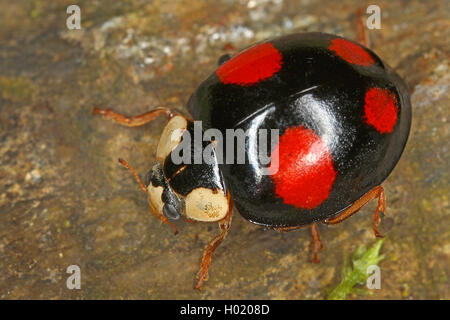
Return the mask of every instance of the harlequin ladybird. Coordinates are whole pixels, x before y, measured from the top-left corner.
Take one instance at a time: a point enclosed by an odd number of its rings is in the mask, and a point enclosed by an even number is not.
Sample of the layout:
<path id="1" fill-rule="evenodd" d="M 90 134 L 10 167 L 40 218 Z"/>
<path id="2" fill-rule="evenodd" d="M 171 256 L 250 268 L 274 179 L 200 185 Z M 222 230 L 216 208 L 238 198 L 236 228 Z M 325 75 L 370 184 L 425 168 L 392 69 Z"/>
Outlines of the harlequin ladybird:
<path id="1" fill-rule="evenodd" d="M 380 236 L 376 226 L 380 221 L 380 214 L 385 212 L 385 195 L 381 184 L 395 167 L 405 146 L 410 131 L 411 113 L 409 94 L 404 81 L 372 51 L 356 43 L 337 36 L 321 33 L 307 33 L 284 36 L 256 44 L 234 56 L 222 59 L 218 68 L 198 87 L 189 100 L 187 106 L 194 119 L 202 121 L 203 130 L 214 128 L 223 133 L 228 129 L 279 129 L 278 143 L 270 151 L 270 165 L 276 165 L 277 170 L 264 174 L 262 165 L 255 160 L 256 139 L 245 140 L 245 164 L 211 162 L 195 164 L 175 164 L 172 158 L 173 153 L 183 140 L 185 131 L 194 134 L 194 123 L 192 119 L 164 108 L 158 108 L 142 115 L 128 118 L 108 109 L 94 109 L 94 113 L 131 127 L 145 124 L 162 114 L 169 118 L 156 151 L 157 162 L 148 174 L 145 185 L 125 160 L 118 160 L 133 172 L 143 191 L 148 195 L 151 212 L 165 223 L 177 229 L 170 221 L 182 217 L 188 221 L 218 222 L 221 232 L 205 249 L 195 287 L 199 288 L 207 277 L 212 253 L 225 237 L 231 225 L 233 203 L 244 218 L 256 224 L 282 231 L 292 230 L 309 225 L 313 239 L 313 261 L 318 263 L 318 252 L 322 247 L 316 223 L 335 224 L 354 214 L 371 199 L 378 198 L 378 203 L 373 220 L 373 228 L 376 236 Z M 211 141 L 204 142 L 202 146 L 206 147 Z"/>

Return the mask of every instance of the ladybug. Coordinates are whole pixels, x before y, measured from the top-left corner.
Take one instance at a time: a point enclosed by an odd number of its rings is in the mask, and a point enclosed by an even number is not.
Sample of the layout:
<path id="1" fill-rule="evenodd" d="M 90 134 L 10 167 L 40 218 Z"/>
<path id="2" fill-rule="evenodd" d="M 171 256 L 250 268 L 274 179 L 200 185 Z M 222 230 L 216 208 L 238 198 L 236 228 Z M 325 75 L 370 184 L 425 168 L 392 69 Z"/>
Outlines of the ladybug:
<path id="1" fill-rule="evenodd" d="M 322 248 L 317 223 L 336 224 L 351 216 L 372 199 L 378 199 L 378 204 L 373 219 L 373 229 L 376 236 L 381 236 L 376 227 L 386 209 L 384 190 L 381 185 L 396 165 L 406 144 L 411 125 L 411 109 L 409 93 L 403 80 L 371 50 L 357 43 L 334 35 L 322 33 L 302 33 L 284 36 L 258 43 L 231 57 L 221 58 L 219 67 L 197 87 L 187 103 L 192 119 L 165 108 L 158 108 L 139 116 L 127 117 L 108 109 L 93 109 L 95 113 L 130 127 L 144 125 L 162 114 L 167 117 L 168 122 L 162 133 L 156 152 L 157 163 L 152 167 L 143 183 L 136 172 L 123 159 L 118 160 L 133 172 L 141 188 L 148 196 L 151 211 L 156 217 L 177 230 L 171 221 L 183 217 L 186 221 L 218 222 L 221 233 L 206 246 L 194 288 L 199 289 L 207 278 L 213 252 L 223 240 L 230 229 L 234 205 L 243 217 L 253 223 L 280 231 L 287 231 L 309 226 L 312 237 L 312 261 L 318 262 L 318 253 Z M 247 131 L 265 129 L 277 129 L 279 134 L 277 142 L 270 150 L 270 167 L 265 166 L 256 159 L 258 139 L 248 135 L 244 145 L 245 163 L 218 161 L 217 149 L 211 148 L 213 161 L 194 163 L 175 163 L 172 156 L 182 143 L 194 143 L 185 140 L 186 134 L 196 135 L 194 119 L 202 122 L 202 130 L 215 129 L 224 135 L 228 129 Z M 216 146 L 215 140 L 202 141 L 202 147 Z M 237 155 L 228 150 L 223 153 L 236 161 Z M 186 158 L 194 158 L 193 150 Z"/>

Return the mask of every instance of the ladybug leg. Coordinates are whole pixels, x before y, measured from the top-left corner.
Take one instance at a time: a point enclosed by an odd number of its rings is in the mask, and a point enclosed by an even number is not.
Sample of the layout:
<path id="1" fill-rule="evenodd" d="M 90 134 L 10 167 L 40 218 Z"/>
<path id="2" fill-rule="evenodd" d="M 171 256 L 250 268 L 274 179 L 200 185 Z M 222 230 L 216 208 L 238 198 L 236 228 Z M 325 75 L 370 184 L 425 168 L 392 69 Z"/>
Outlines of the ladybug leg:
<path id="1" fill-rule="evenodd" d="M 366 38 L 366 34 L 363 19 L 362 14 L 362 10 L 363 9 L 359 8 L 356 13 L 356 19 L 357 27 L 358 39 L 361 44 L 367 47 L 368 47 L 368 42 Z"/>
<path id="2" fill-rule="evenodd" d="M 298 229 L 302 227 L 303 226 L 295 226 L 291 227 L 283 227 L 275 228 L 273 229 L 279 232 L 286 232 Z"/>
<path id="3" fill-rule="evenodd" d="M 315 263 L 319 263 L 320 261 L 318 257 L 318 254 L 323 247 L 322 243 L 320 239 L 320 234 L 316 223 L 314 223 L 310 225 L 310 232 L 312 240 L 311 244 L 312 250 L 312 262 Z M 273 228 L 277 231 L 281 232 L 285 232 L 295 230 L 300 228 L 303 226 L 294 226 L 296 227 L 291 227 Z"/>
<path id="4" fill-rule="evenodd" d="M 194 224 L 198 221 L 194 220 L 188 218 L 184 215 L 182 215 L 182 216 L 186 222 L 193 224 Z"/>
<path id="5" fill-rule="evenodd" d="M 320 238 L 320 234 L 316 223 L 312 223 L 310 227 L 310 232 L 312 239 L 312 244 L 311 242 L 312 248 L 312 262 L 315 263 L 319 263 L 320 261 L 318 257 L 318 254 L 321 249 L 322 251 L 323 246 L 321 241 Z"/>
<path id="6" fill-rule="evenodd" d="M 376 237 L 382 237 L 377 228 L 377 226 L 381 220 L 380 216 L 380 212 L 385 213 L 386 209 L 386 203 L 384 190 L 382 186 L 377 186 L 369 191 L 349 207 L 339 214 L 338 216 L 324 220 L 323 222 L 327 224 L 336 224 L 341 222 L 351 216 L 357 212 L 366 204 L 371 200 L 378 197 L 378 204 L 374 214 L 373 221 L 373 227 L 374 233 Z"/>
<path id="7" fill-rule="evenodd" d="M 131 171 L 140 187 L 143 192 L 147 195 L 148 193 L 147 187 L 143 184 L 139 176 L 133 168 L 124 160 L 120 158 L 118 160 L 121 165 L 122 165 Z M 153 210 L 150 205 L 150 210 L 155 217 L 159 219 L 164 223 L 170 226 L 174 229 L 175 236 L 178 232 L 176 226 L 171 223 L 167 218 L 162 215 L 156 214 L 154 210 Z"/>
<path id="8" fill-rule="evenodd" d="M 166 116 L 168 120 L 173 117 L 177 113 L 175 113 L 170 110 L 166 108 L 158 108 L 137 116 L 127 117 L 114 111 L 110 109 L 105 109 L 93 108 L 93 114 L 97 114 L 105 116 L 104 118 L 113 120 L 115 122 L 125 126 L 132 127 L 141 126 L 153 120 L 162 114 Z"/>
<path id="9" fill-rule="evenodd" d="M 380 211 L 383 215 L 386 211 L 386 202 L 384 190 L 380 185 L 380 191 L 378 197 L 378 202 L 376 210 L 374 214 L 373 221 L 373 230 L 376 237 L 384 237 L 379 232 L 377 228 L 378 224 L 381 222 Z"/>
<path id="10" fill-rule="evenodd" d="M 195 289 L 199 290 L 202 286 L 203 282 L 208 280 L 208 270 L 211 263 L 211 256 L 224 239 L 228 233 L 231 226 L 232 217 L 233 209 L 233 205 L 231 197 L 228 192 L 228 206 L 229 210 L 226 216 L 218 223 L 221 233 L 212 240 L 206 247 L 204 251 L 203 257 L 201 262 L 200 269 L 197 274 L 197 278 L 195 286 Z"/>
<path id="11" fill-rule="evenodd" d="M 156 218 L 162 221 L 163 223 L 168 225 L 174 229 L 174 235 L 177 235 L 178 233 L 177 227 L 172 223 L 163 215 L 158 214 L 152 207 L 150 204 L 150 211 L 155 217 Z"/>

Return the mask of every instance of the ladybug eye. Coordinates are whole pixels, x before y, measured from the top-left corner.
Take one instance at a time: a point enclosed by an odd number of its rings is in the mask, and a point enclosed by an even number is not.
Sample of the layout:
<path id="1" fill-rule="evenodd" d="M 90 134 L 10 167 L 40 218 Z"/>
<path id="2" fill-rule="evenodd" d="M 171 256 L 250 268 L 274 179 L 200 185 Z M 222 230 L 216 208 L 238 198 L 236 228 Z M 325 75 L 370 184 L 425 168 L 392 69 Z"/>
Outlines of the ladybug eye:
<path id="1" fill-rule="evenodd" d="M 148 187 L 150 183 L 153 176 L 153 174 L 152 169 L 148 171 L 145 178 L 145 185 Z"/>
<path id="2" fill-rule="evenodd" d="M 181 215 L 180 214 L 172 204 L 166 203 L 163 207 L 163 214 L 167 219 L 172 220 L 177 220 L 179 219 Z"/>

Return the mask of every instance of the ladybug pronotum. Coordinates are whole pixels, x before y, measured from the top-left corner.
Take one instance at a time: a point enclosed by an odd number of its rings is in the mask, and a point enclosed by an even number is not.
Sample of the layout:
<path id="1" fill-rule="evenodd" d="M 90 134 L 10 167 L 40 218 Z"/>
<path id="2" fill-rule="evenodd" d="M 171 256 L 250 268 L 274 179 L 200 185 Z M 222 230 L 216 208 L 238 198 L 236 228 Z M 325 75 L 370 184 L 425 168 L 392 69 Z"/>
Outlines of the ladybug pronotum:
<path id="1" fill-rule="evenodd" d="M 194 120 L 165 108 L 158 108 L 141 115 L 128 118 L 109 109 L 94 108 L 94 112 L 128 127 L 144 125 L 162 114 L 168 119 L 156 151 L 157 162 L 148 173 L 144 185 L 132 168 L 123 159 L 118 160 L 133 172 L 141 188 L 148 196 L 151 212 L 160 220 L 176 229 L 170 221 L 182 217 L 187 221 L 218 222 L 221 233 L 206 246 L 194 288 L 199 289 L 207 278 L 212 254 L 230 230 L 234 205 L 242 216 L 252 223 L 284 232 L 309 225 L 312 237 L 312 262 L 318 262 L 318 253 L 322 248 L 316 223 L 336 224 L 351 216 L 372 199 L 379 199 L 373 219 L 373 229 L 376 236 L 381 236 L 377 229 L 381 214 L 386 212 L 385 195 L 381 185 L 396 165 L 406 144 L 411 124 L 411 108 L 408 90 L 403 80 L 372 51 L 350 40 L 324 33 L 305 33 L 289 35 L 258 43 L 225 60 L 193 93 L 187 105 L 194 119 L 202 121 L 203 129 L 215 128 L 223 132 L 228 129 L 279 129 L 279 140 L 271 151 L 271 164 L 276 163 L 278 170 L 272 174 L 262 174 L 263 167 L 257 162 L 238 164 L 219 163 L 175 164 L 170 156 L 183 139 L 182 134 L 174 139 L 172 132 L 193 132 Z M 256 141 L 249 139 L 245 145 L 246 159 L 254 156 Z"/>

